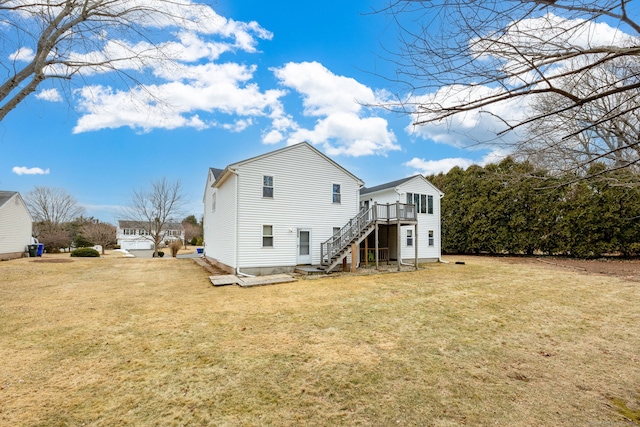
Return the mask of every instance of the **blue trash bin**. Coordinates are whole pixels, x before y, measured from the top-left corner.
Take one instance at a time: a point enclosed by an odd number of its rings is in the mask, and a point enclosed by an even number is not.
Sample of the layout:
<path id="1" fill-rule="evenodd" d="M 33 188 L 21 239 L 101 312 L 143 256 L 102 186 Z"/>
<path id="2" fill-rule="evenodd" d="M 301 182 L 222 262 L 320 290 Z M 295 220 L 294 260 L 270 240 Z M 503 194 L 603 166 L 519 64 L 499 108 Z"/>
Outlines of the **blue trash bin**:
<path id="1" fill-rule="evenodd" d="M 203 252 L 203 248 L 197 248 L 197 252 L 198 254 L 202 254 Z"/>
<path id="2" fill-rule="evenodd" d="M 44 249 L 44 244 L 40 243 L 41 244 L 38 244 L 37 252 L 37 256 L 40 257 L 42 256 Z"/>

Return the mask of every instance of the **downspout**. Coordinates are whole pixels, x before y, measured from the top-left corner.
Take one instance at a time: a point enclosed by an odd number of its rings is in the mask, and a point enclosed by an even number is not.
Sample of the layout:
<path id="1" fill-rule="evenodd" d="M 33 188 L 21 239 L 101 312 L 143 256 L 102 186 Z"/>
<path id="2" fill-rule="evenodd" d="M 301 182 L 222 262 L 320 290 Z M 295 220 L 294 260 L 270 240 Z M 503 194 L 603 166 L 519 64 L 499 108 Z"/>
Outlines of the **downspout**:
<path id="1" fill-rule="evenodd" d="M 235 249 L 235 258 L 236 269 L 235 267 L 236 274 L 245 277 L 255 277 L 241 272 L 239 265 L 239 205 L 240 207 L 239 198 L 239 188 L 240 190 L 239 182 L 240 178 L 237 170 L 229 169 L 236 177 L 236 190 L 235 194 L 236 200 L 236 207 L 235 230 L 236 234 L 235 239 L 236 248 Z"/>
<path id="2" fill-rule="evenodd" d="M 441 202 L 439 205 L 439 212 L 440 220 L 438 224 L 439 232 L 439 236 L 440 236 L 438 240 L 439 246 L 439 251 L 440 255 L 438 261 L 441 263 L 449 264 L 449 262 L 442 259 L 441 252 L 442 254 L 441 236 L 442 238 L 441 227 Z M 440 201 L 443 198 L 444 194 L 441 193 L 440 197 Z"/>

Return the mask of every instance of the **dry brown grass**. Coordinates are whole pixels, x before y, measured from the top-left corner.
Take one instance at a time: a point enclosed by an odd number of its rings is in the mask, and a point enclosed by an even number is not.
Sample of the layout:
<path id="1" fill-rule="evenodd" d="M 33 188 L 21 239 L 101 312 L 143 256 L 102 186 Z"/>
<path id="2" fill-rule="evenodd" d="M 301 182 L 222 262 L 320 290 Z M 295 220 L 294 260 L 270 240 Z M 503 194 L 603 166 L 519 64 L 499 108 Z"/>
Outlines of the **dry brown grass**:
<path id="1" fill-rule="evenodd" d="M 105 258 L 75 259 L 70 263 L 34 263 L 27 259 L 0 263 L 0 425 L 60 426 L 171 425 L 427 425 L 576 426 L 626 425 L 640 408 L 640 284 L 614 278 L 553 270 L 537 265 L 515 265 L 492 259 L 472 258 L 464 265 L 429 265 L 417 272 L 302 280 L 296 283 L 246 289 L 235 287 L 213 288 L 204 272 L 190 260 Z"/>

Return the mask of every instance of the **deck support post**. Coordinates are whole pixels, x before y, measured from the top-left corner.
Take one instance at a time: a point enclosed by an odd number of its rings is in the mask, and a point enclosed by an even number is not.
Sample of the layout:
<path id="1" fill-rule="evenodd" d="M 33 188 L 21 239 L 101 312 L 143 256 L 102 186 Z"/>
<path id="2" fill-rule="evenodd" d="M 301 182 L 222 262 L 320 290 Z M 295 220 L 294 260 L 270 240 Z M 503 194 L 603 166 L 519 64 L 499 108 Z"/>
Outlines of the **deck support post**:
<path id="1" fill-rule="evenodd" d="M 365 267 L 368 268 L 369 266 L 368 261 L 369 263 L 368 250 L 369 252 L 368 242 L 368 238 L 367 236 L 364 240 L 365 246 L 364 253 L 365 251 L 364 257 L 365 255 Z"/>
<path id="2" fill-rule="evenodd" d="M 354 273 L 357 271 L 358 258 L 359 252 L 356 244 L 352 244 L 351 251 L 351 272 Z"/>
<path id="3" fill-rule="evenodd" d="M 379 226 L 377 221 L 376 220 L 375 227 L 375 254 L 376 270 L 379 270 Z"/>

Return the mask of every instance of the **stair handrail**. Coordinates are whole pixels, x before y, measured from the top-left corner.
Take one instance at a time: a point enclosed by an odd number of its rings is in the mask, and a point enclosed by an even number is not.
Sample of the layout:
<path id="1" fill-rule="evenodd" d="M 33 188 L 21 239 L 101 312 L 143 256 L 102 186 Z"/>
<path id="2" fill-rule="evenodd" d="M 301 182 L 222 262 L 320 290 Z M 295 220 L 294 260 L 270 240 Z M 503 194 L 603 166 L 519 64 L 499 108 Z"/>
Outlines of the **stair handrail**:
<path id="1" fill-rule="evenodd" d="M 326 241 L 321 243 L 321 263 L 330 262 L 333 257 L 337 255 L 355 239 L 365 229 L 376 220 L 376 210 L 374 206 L 367 208 L 362 208 L 360 212 L 330 238 Z"/>

